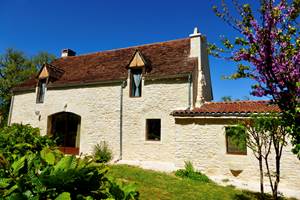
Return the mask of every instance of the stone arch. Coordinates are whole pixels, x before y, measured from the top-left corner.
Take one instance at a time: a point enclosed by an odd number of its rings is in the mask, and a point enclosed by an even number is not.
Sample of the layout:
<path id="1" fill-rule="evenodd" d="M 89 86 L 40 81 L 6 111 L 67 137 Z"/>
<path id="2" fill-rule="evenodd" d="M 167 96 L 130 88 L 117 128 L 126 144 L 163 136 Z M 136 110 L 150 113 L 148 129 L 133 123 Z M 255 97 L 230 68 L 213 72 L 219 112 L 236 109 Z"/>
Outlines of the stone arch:
<path id="1" fill-rule="evenodd" d="M 47 134 L 51 136 L 56 139 L 60 150 L 64 153 L 69 154 L 79 154 L 80 138 L 80 134 L 81 116 L 71 112 L 58 112 L 48 116 Z"/>

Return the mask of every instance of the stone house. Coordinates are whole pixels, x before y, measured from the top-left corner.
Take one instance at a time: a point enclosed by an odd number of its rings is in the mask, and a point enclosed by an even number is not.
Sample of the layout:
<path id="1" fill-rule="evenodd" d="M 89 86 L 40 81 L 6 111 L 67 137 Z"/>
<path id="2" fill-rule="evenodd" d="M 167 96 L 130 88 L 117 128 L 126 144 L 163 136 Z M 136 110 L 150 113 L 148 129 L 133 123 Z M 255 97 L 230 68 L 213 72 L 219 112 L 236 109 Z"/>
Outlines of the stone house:
<path id="1" fill-rule="evenodd" d="M 197 168 L 216 180 L 228 179 L 234 184 L 239 184 L 251 189 L 252 185 L 258 186 L 258 168 L 257 161 L 247 148 L 237 148 L 226 134 L 227 127 L 232 126 L 236 120 L 243 119 L 253 113 L 278 111 L 277 107 L 264 101 L 213 102 L 208 55 L 206 48 L 206 38 L 196 30 L 188 38 L 88 54 L 76 56 L 74 51 L 67 49 L 63 50 L 61 58 L 43 66 L 37 76 L 14 88 L 9 118 L 9 123 L 17 123 L 30 124 L 41 129 L 41 134 L 58 136 L 62 151 L 73 154 L 90 153 L 95 145 L 101 141 L 107 141 L 114 154 L 114 160 L 123 163 L 135 164 L 150 168 L 157 169 L 173 170 L 184 166 L 184 161 L 190 160 Z M 282 179 L 281 186 L 283 193 L 300 195 L 294 192 L 300 190 L 300 161 L 290 151 L 290 146 L 284 150 L 282 169 Z"/>

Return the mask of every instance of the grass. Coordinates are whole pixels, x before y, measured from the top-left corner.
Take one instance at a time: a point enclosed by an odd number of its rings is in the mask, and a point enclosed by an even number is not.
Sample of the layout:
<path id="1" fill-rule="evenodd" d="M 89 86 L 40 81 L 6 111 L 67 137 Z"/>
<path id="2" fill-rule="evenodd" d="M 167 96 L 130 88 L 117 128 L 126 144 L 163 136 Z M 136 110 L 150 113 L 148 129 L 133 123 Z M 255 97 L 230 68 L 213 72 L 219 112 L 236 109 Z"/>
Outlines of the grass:
<path id="1" fill-rule="evenodd" d="M 229 186 L 227 187 L 220 186 L 213 183 L 205 183 L 194 180 L 184 179 L 177 177 L 172 174 L 163 173 L 150 170 L 146 170 L 136 167 L 125 165 L 112 165 L 109 174 L 112 177 L 116 178 L 116 179 L 126 183 L 135 183 L 140 194 L 140 199 L 143 200 L 232 200 L 251 200 L 258 199 L 259 194 L 246 191 L 239 190 Z"/>

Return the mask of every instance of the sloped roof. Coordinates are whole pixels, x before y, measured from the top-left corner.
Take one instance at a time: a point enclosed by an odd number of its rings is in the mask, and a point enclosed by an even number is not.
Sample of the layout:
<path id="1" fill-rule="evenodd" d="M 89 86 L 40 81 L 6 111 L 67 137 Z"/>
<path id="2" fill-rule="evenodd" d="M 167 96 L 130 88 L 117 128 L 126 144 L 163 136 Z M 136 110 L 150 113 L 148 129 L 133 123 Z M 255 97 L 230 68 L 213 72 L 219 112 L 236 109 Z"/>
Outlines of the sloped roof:
<path id="1" fill-rule="evenodd" d="M 270 104 L 270 101 L 233 101 L 231 102 L 210 102 L 204 103 L 201 107 L 197 108 L 195 108 L 192 110 L 177 110 L 172 112 L 173 117 L 174 116 L 183 116 L 181 117 L 190 116 L 234 116 L 247 115 L 255 113 L 261 113 L 280 112 L 280 110 L 278 106 L 273 104 Z"/>
<path id="2" fill-rule="evenodd" d="M 120 49 L 106 51 L 76 56 L 65 57 L 54 60 L 51 65 L 65 72 L 63 74 L 60 78 L 49 84 L 49 86 L 90 83 L 102 81 L 121 80 L 127 79 L 128 73 L 128 69 L 127 68 L 136 51 L 141 52 L 149 65 L 151 65 L 151 70 L 145 74 L 145 77 L 158 77 L 169 76 L 188 73 L 192 72 L 196 64 L 196 59 L 189 58 L 190 50 L 190 41 L 190 38 L 180 39 L 164 42 L 150 44 Z M 14 90 L 34 88 L 37 82 L 36 76 L 27 81 L 14 88 Z"/>

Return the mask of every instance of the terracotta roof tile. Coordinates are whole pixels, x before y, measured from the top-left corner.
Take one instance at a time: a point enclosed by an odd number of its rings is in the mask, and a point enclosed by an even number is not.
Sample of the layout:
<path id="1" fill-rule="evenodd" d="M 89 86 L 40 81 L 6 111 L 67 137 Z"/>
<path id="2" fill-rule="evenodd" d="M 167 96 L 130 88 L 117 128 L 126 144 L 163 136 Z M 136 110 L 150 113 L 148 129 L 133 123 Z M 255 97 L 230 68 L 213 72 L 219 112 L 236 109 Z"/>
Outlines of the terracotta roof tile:
<path id="1" fill-rule="evenodd" d="M 127 67 L 136 50 L 140 51 L 151 66 L 151 71 L 146 73 L 144 77 L 160 77 L 188 73 L 193 71 L 195 64 L 195 59 L 189 58 L 190 50 L 190 39 L 188 38 L 151 44 L 120 49 L 105 51 L 83 55 L 60 58 L 53 61 L 51 65 L 64 71 L 64 74 L 57 80 L 50 84 L 53 86 L 58 85 L 80 83 L 87 83 L 100 81 L 121 80 L 125 80 L 128 75 Z M 37 80 L 33 78 L 15 88 L 15 89 L 34 88 L 36 85 Z"/>
<path id="2" fill-rule="evenodd" d="M 192 110 L 177 110 L 172 112 L 173 117 L 174 116 L 212 116 L 233 115 L 248 115 L 254 113 L 256 113 L 281 112 L 277 105 L 271 104 L 270 105 L 270 101 L 235 101 L 231 102 L 208 102 L 204 104 L 200 107 L 199 108 L 195 108 Z"/>

